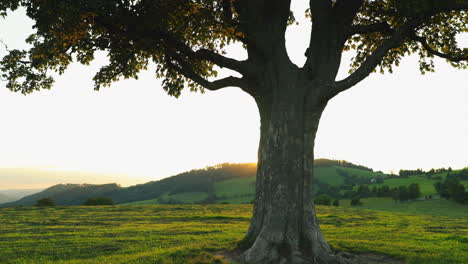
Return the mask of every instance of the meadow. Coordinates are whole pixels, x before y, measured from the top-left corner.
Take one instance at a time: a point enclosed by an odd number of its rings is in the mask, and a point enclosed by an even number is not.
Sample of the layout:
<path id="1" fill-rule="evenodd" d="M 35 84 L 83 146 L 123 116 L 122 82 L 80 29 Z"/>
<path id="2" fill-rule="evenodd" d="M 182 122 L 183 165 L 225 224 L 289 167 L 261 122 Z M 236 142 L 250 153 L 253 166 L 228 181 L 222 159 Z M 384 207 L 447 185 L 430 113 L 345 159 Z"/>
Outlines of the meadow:
<path id="1" fill-rule="evenodd" d="M 248 226 L 252 209 L 252 205 L 147 205 L 141 206 L 129 205 L 122 206 L 38 208 L 34 207 L 12 208 L 0 208 L 0 264 L 38 264 L 42 263 L 79 264 L 117 263 L 162 264 L 181 264 L 228 263 L 216 254 L 232 250 L 243 236 Z M 333 248 L 349 252 L 362 253 L 370 252 L 392 256 L 411 264 L 459 264 L 468 262 L 468 222 L 466 218 L 451 218 L 447 217 L 384 212 L 338 207 L 324 207 L 318 206 L 317 212 L 323 232 Z"/>
<path id="2" fill-rule="evenodd" d="M 411 214 L 431 215 L 440 216 L 457 217 L 468 218 L 468 205 L 457 203 L 453 201 L 445 199 L 417 200 L 396 203 L 392 198 L 386 197 L 372 197 L 370 198 L 365 198 L 361 199 L 362 205 L 360 206 L 354 206 L 354 208 L 385 211 L 392 212 L 399 212 Z M 340 200 L 340 206 L 351 208 L 350 200 Z"/>

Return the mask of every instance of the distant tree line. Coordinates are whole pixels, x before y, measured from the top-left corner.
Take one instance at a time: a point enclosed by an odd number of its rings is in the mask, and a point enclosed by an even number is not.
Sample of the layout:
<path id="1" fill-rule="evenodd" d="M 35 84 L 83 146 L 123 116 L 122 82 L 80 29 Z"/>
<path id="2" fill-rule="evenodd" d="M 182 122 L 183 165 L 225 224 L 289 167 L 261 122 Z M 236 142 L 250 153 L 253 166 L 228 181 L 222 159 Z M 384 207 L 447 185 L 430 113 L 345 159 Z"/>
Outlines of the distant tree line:
<path id="1" fill-rule="evenodd" d="M 42 198 L 36 201 L 36 202 L 35 206 L 40 207 L 54 207 L 56 205 L 54 201 L 50 198 L 46 197 L 48 198 Z"/>
<path id="2" fill-rule="evenodd" d="M 433 175 L 441 173 L 449 173 L 453 171 L 452 168 L 449 167 L 448 169 L 444 168 L 434 169 L 432 169 L 428 171 L 427 172 L 421 169 L 411 170 L 400 170 L 399 173 L 399 177 L 404 177 L 406 178 L 412 176 L 425 176 L 429 178 L 432 178 Z"/>
<path id="3" fill-rule="evenodd" d="M 101 197 L 89 198 L 83 203 L 83 205 L 88 206 L 108 205 L 114 205 L 114 203 L 112 199 L 108 197 L 107 197 L 99 196 Z"/>
<path id="4" fill-rule="evenodd" d="M 436 190 L 443 198 L 450 199 L 458 203 L 468 204 L 468 193 L 466 190 L 464 185 L 460 183 L 460 176 L 466 177 L 465 176 L 464 172 L 468 172 L 468 170 L 464 169 L 461 174 L 459 173 L 448 174 L 444 181 L 439 181 L 434 184 Z M 465 177 L 461 179 L 466 179 Z"/>

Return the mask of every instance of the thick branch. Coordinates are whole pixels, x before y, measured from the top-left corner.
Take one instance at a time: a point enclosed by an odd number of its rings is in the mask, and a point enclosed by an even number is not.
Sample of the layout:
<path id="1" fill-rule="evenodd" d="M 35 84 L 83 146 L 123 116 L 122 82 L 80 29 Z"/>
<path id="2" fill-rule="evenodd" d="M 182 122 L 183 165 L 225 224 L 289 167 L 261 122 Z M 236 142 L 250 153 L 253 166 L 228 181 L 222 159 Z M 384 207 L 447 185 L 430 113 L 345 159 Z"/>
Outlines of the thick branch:
<path id="1" fill-rule="evenodd" d="M 330 0 L 310 0 L 309 3 L 310 11 L 312 15 L 313 20 L 316 21 L 321 21 L 326 20 L 326 18 L 330 16 L 332 12 L 332 1 Z"/>
<path id="2" fill-rule="evenodd" d="M 213 81 L 209 81 L 197 74 L 193 71 L 184 67 L 178 66 L 172 63 L 169 63 L 169 66 L 185 77 L 193 81 L 206 89 L 213 91 L 228 87 L 242 87 L 243 83 L 242 79 L 235 77 L 231 76 L 221 79 Z"/>
<path id="3" fill-rule="evenodd" d="M 465 51 L 465 54 L 461 55 L 453 55 L 440 52 L 430 46 L 426 38 L 414 34 L 411 36 L 411 40 L 412 39 L 419 42 L 426 49 L 428 53 L 454 62 L 468 61 L 468 53 L 467 55 Z"/>
<path id="4" fill-rule="evenodd" d="M 380 22 L 382 23 L 378 23 L 367 25 L 355 25 L 351 26 L 349 32 L 349 36 L 351 36 L 357 34 L 365 34 L 381 32 L 382 33 L 392 33 L 392 29 L 388 23 L 386 22 Z"/>
<path id="5" fill-rule="evenodd" d="M 400 43 L 404 40 L 403 34 L 399 31 L 397 31 L 370 55 L 361 66 L 348 77 L 340 81 L 334 83 L 331 87 L 331 92 L 333 96 L 341 92 L 350 88 L 358 83 L 367 77 L 371 73 L 372 73 L 382 60 L 389 51 Z"/>
<path id="6" fill-rule="evenodd" d="M 181 57 L 176 53 L 170 52 L 171 56 L 178 62 L 178 66 L 169 60 L 167 62 L 169 66 L 180 74 L 189 79 L 190 79 L 201 86 L 209 90 L 213 91 L 228 87 L 244 87 L 243 79 L 232 76 L 217 80 L 213 81 L 209 81 L 204 78 L 194 71 L 184 60 L 185 59 Z"/>
<path id="7" fill-rule="evenodd" d="M 222 0 L 223 16 L 223 22 L 228 25 L 232 25 L 233 23 L 232 5 L 232 1 L 230 0 Z"/>
<path id="8" fill-rule="evenodd" d="M 350 88 L 366 78 L 369 74 L 373 72 L 376 67 L 380 64 L 382 60 L 387 54 L 390 50 L 396 47 L 402 43 L 406 38 L 410 36 L 414 29 L 421 25 L 428 17 L 422 17 L 420 18 L 414 19 L 403 25 L 401 27 L 394 31 L 390 38 L 386 39 L 381 46 L 378 47 L 364 62 L 359 68 L 346 78 L 340 81 L 335 82 L 331 85 L 331 89 L 328 93 L 332 96 L 330 98 L 337 94 Z"/>
<path id="9" fill-rule="evenodd" d="M 182 54 L 188 57 L 200 59 L 209 61 L 221 67 L 227 68 L 238 72 L 242 74 L 247 74 L 247 61 L 240 61 L 230 58 L 226 57 L 215 52 L 207 49 L 202 49 L 195 51 L 190 47 L 184 43 L 166 34 L 165 38 L 169 44 L 171 44 L 172 48 L 176 49 Z"/>
<path id="10" fill-rule="evenodd" d="M 359 10 L 362 6 L 364 2 L 364 0 L 338 0 L 335 5 L 334 8 L 342 21 L 344 21 L 345 26 L 346 25 L 351 25 L 355 17 Z"/>

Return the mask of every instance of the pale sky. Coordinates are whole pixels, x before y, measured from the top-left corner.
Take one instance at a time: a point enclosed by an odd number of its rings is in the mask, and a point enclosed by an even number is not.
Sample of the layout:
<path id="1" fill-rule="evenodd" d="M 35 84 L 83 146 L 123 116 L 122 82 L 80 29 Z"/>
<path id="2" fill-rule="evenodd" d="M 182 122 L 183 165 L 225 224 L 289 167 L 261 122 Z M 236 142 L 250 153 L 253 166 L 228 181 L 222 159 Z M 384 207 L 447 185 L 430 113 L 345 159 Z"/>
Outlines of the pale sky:
<path id="1" fill-rule="evenodd" d="M 259 135 L 259 116 L 254 100 L 237 88 L 230 88 L 204 94 L 184 92 L 179 100 L 166 95 L 152 71 L 142 73 L 139 80 L 123 80 L 98 92 L 93 91 L 92 76 L 105 61 L 105 55 L 101 54 L 92 66 L 72 65 L 64 75 L 57 77 L 53 90 L 39 92 L 26 96 L 8 91 L 0 81 L 0 99 L 0 189 L 50 186 L 59 182 L 90 183 L 118 182 L 127 185 L 159 179 L 192 169 L 224 162 L 256 162 Z M 437 60 L 436 72 L 421 76 L 418 69 L 416 56 L 405 59 L 394 74 L 374 74 L 364 81 L 330 101 L 322 117 L 315 148 L 316 158 L 342 159 L 388 172 L 414 168 L 428 169 L 442 167 L 462 168 L 468 165 L 468 92 L 467 71 L 455 70 L 442 60 Z M 309 34 L 308 24 L 301 15 L 307 1 L 296 0 L 293 7 L 301 24 L 289 28 L 287 37 L 290 56 L 295 63 L 302 65 Z M 24 39 L 31 31 L 31 22 L 19 11 L 9 15 L 7 19 L 0 21 L 0 37 L 10 49 L 24 47 Z M 26 177 L 11 176 L 14 167 L 42 173 L 21 174 Z M 229 48 L 229 55 L 238 58 L 246 55 L 237 47 Z M 348 61 L 344 60 L 341 76 L 345 75 Z M 468 39 L 465 35 L 459 39 L 467 47 Z M 53 171 L 46 180 L 40 180 L 47 171 Z M 82 172 L 80 177 L 62 171 Z M 36 177 L 35 181 L 26 180 L 27 176 Z M 6 51 L 0 47 L 0 58 Z"/>

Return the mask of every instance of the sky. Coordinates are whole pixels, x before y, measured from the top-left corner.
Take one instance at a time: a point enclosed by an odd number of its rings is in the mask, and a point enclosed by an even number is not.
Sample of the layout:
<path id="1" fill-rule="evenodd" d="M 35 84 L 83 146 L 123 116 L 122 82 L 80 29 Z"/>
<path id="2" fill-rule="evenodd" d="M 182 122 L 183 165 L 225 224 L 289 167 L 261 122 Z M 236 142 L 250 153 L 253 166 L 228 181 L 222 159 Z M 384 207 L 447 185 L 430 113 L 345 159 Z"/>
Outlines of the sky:
<path id="1" fill-rule="evenodd" d="M 204 94 L 185 92 L 177 99 L 166 95 L 151 70 L 141 73 L 138 80 L 122 80 L 98 92 L 93 90 L 92 78 L 97 69 L 106 62 L 105 54 L 100 54 L 91 66 L 73 64 L 64 75 L 57 76 L 53 90 L 37 92 L 27 96 L 8 91 L 0 80 L 0 189 L 45 187 L 58 183 L 98 183 L 117 182 L 125 186 L 156 180 L 189 170 L 225 162 L 256 162 L 259 134 L 259 115 L 254 100 L 238 88 L 229 88 Z M 315 157 L 345 160 L 387 172 L 396 172 L 400 169 L 426 169 L 443 167 L 462 168 L 468 166 L 468 92 L 467 71 L 453 69 L 442 60 L 436 60 L 436 72 L 420 76 L 416 57 L 407 57 L 393 74 L 374 74 L 348 91 L 342 93 L 330 101 L 323 115 L 316 140 Z M 302 65 L 309 36 L 309 24 L 302 15 L 307 1 L 293 0 L 293 8 L 301 25 L 288 28 L 287 45 L 290 57 L 297 65 Z M 26 47 L 23 40 L 31 33 L 32 24 L 21 10 L 10 14 L 6 19 L 0 21 L 0 38 L 10 49 Z M 228 49 L 228 55 L 237 58 L 245 58 L 245 51 L 235 46 Z M 339 77 L 346 77 L 349 57 L 353 54 L 346 54 Z M 468 48 L 468 37 L 464 35 L 459 38 L 461 44 Z M 0 57 L 6 53 L 0 47 Z"/>

